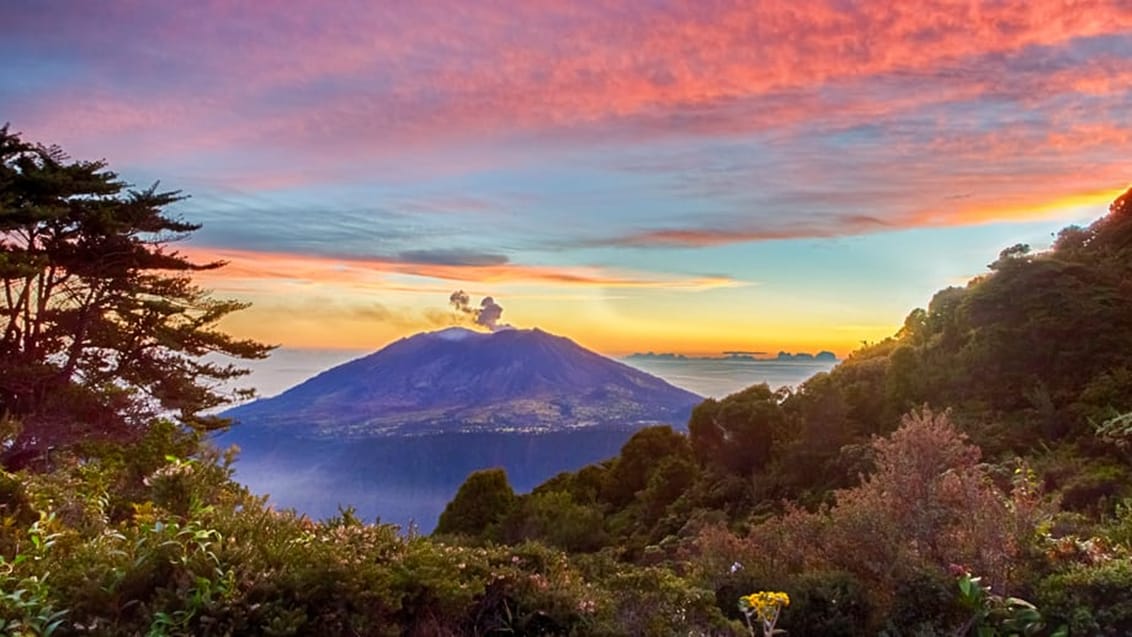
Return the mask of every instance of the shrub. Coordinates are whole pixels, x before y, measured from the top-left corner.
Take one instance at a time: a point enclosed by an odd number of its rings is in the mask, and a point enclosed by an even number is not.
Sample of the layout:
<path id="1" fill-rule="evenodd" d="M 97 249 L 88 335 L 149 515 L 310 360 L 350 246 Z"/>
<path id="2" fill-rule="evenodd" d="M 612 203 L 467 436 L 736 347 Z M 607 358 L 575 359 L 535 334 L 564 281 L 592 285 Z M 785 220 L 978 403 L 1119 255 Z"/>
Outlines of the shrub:
<path id="1" fill-rule="evenodd" d="M 783 612 L 779 626 L 793 637 L 821 636 L 836 637 L 853 637 L 876 634 L 869 629 L 870 615 L 870 606 L 861 582 L 851 574 L 833 571 L 816 571 L 791 578 L 784 588 L 790 593 L 791 606 Z"/>
<path id="2" fill-rule="evenodd" d="M 811 512 L 787 505 L 783 514 L 753 526 L 745 538 L 726 539 L 728 534 L 717 529 L 701 533 L 699 544 L 701 559 L 716 573 L 734 560 L 740 562 L 748 575 L 759 579 L 764 586 L 808 572 L 829 571 L 850 574 L 873 616 L 865 623 L 872 632 L 894 621 L 894 626 L 913 621 L 914 617 L 893 618 L 902 602 L 897 598 L 904 588 L 927 572 L 945 576 L 952 563 L 964 564 L 987 575 L 999 593 L 1016 587 L 1027 572 L 1018 566 L 1037 553 L 1036 541 L 1051 512 L 1047 502 L 1036 489 L 1031 471 L 1019 465 L 1011 494 L 1005 494 L 994 485 L 985 466 L 979 463 L 979 452 L 952 426 L 947 416 L 926 411 L 907 416 L 902 427 L 887 438 L 874 441 L 876 469 L 856 487 L 838 492 L 835 505 Z"/>
<path id="3" fill-rule="evenodd" d="M 1125 466 L 1114 464 L 1090 464 L 1083 468 L 1078 466 L 1074 474 L 1063 487 L 1061 504 L 1068 510 L 1095 514 L 1106 509 L 1123 496 L 1129 495 L 1130 472 Z"/>
<path id="4" fill-rule="evenodd" d="M 492 468 L 473 472 L 468 477 L 440 516 L 435 532 L 439 534 L 462 534 L 474 536 L 483 534 L 490 526 L 499 523 L 515 504 L 516 497 L 503 468 Z"/>
<path id="5" fill-rule="evenodd" d="M 649 568 L 623 568 L 602 582 L 609 588 L 613 604 L 611 621 L 606 627 L 610 634 L 623 634 L 661 637 L 678 634 L 717 634 L 721 631 L 732 632 L 736 627 L 729 624 L 716 605 L 714 596 L 710 591 L 694 586 L 668 569 L 651 567 Z"/>
<path id="6" fill-rule="evenodd" d="M 1050 625 L 1067 624 L 1072 635 L 1132 635 L 1132 562 L 1127 558 L 1109 560 L 1097 565 L 1076 564 L 1065 571 L 1045 578 L 1038 586 L 1037 595 L 1038 604 Z"/>
<path id="7" fill-rule="evenodd" d="M 891 604 L 881 633 L 887 637 L 897 637 L 906 635 L 927 636 L 953 635 L 956 627 L 964 621 L 966 613 L 959 603 L 954 577 L 934 569 L 915 569 L 906 573 L 895 582 Z"/>
<path id="8" fill-rule="evenodd" d="M 168 458 L 140 479 L 132 462 L 112 460 L 66 463 L 50 474 L 1 476 L 22 507 L 36 515 L 32 522 L 9 514 L 0 530 L 0 625 L 5 634 L 86 633 L 105 635 L 213 635 L 236 634 L 345 636 L 555 634 L 732 634 L 709 592 L 670 570 L 631 566 L 600 555 L 572 559 L 561 551 L 531 542 L 512 547 L 451 545 L 431 538 L 405 537 L 392 525 L 364 524 L 350 510 L 318 523 L 289 511 L 276 511 L 230 480 L 225 458 L 209 450 L 190 458 Z M 554 508 L 566 494 L 542 493 L 540 513 L 551 524 L 559 524 Z M 587 535 L 589 523 L 572 530 L 568 524 L 550 530 L 566 543 Z M 111 510 L 129 511 L 117 517 Z"/>
<path id="9" fill-rule="evenodd" d="M 526 540 L 539 540 L 569 552 L 585 552 L 597 550 L 606 544 L 608 539 L 604 529 L 604 519 L 597 507 L 575 503 L 568 494 L 561 492 L 539 492 L 522 498 L 519 505 L 514 507 L 501 524 L 501 536 L 507 543 L 517 543 Z"/>

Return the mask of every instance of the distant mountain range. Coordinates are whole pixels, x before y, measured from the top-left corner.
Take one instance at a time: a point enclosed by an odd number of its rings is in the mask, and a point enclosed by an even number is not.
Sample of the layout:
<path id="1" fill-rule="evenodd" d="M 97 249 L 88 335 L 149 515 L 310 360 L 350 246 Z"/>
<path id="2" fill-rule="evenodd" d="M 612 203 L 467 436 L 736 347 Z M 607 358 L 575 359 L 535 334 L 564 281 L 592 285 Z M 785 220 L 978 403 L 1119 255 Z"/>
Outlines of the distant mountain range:
<path id="1" fill-rule="evenodd" d="M 458 327 L 403 338 L 371 355 L 337 366 L 279 395 L 239 406 L 223 413 L 245 427 L 270 428 L 281 433 L 355 438 L 394 435 L 423 435 L 435 433 L 512 431 L 543 432 L 585 428 L 634 428 L 657 423 L 684 424 L 691 408 L 703 398 L 654 376 L 585 349 L 570 340 L 538 330 L 507 329 L 487 334 Z"/>
<path id="2" fill-rule="evenodd" d="M 334 367 L 274 397 L 238 406 L 223 414 L 236 422 L 230 431 L 218 437 L 219 444 L 241 446 L 236 476 L 257 492 L 270 494 L 273 502 L 320 518 L 334 514 L 339 504 L 356 506 L 361 516 L 403 524 L 414 522 L 426 533 L 469 472 L 486 467 L 503 466 L 516 490 L 527 490 L 558 473 L 613 457 L 632 433 L 647 425 L 664 423 L 683 428 L 701 397 L 656 377 L 583 348 L 568 339 L 537 330 L 509 329 L 488 333 L 452 328 L 404 338 L 372 354 Z"/>
<path id="3" fill-rule="evenodd" d="M 671 353 L 634 353 L 624 358 L 628 360 L 692 361 L 747 361 L 758 362 L 807 361 L 838 362 L 837 356 L 831 351 L 822 351 L 815 354 L 802 352 L 792 353 L 781 351 L 776 355 L 772 357 L 763 352 L 729 351 L 718 357 L 692 357 L 681 354 Z"/>

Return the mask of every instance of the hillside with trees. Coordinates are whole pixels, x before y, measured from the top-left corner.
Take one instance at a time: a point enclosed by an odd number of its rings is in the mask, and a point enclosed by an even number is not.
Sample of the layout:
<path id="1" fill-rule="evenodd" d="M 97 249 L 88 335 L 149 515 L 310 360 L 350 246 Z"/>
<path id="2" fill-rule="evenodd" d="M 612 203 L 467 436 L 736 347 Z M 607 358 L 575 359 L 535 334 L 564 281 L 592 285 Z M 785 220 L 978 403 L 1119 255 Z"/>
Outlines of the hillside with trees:
<path id="1" fill-rule="evenodd" d="M 1113 202 L 1108 215 L 1089 226 L 1064 228 L 1048 251 L 1034 252 L 1023 244 L 1004 249 L 983 276 L 934 294 L 927 308 L 911 311 L 897 335 L 863 347 L 828 373 L 816 375 L 794 391 L 757 385 L 721 400 L 708 399 L 694 410 L 686 436 L 664 427 L 638 432 L 615 459 L 552 479 L 512 502 L 469 535 L 467 522 L 441 525 L 437 533 L 458 532 L 482 542 L 543 541 L 569 551 L 606 551 L 632 563 L 702 565 L 714 561 L 719 569 L 711 587 L 735 596 L 751 586 L 817 586 L 829 593 L 848 586 L 861 597 L 860 634 L 874 634 L 893 621 L 903 596 L 927 593 L 948 600 L 949 566 L 976 567 L 997 592 L 1057 598 L 1058 577 L 1088 581 L 1082 593 L 1098 600 L 1127 583 L 1129 546 L 1125 537 L 1132 485 L 1128 451 L 1132 405 L 1132 189 Z M 1119 596 L 1099 604 L 1127 609 L 1132 599 Z M 450 519 L 469 495 L 462 490 L 451 505 Z M 1078 633 L 1114 626 L 1072 623 Z M 743 565 L 739 572 L 718 576 L 731 563 Z M 1123 615 L 1120 631 L 1132 629 L 1131 617 Z"/>
<path id="2" fill-rule="evenodd" d="M 755 386 L 721 400 L 708 399 L 693 411 L 686 438 L 666 429 L 641 432 L 610 462 L 558 477 L 535 490 L 535 495 L 554 491 L 569 494 L 579 503 L 611 510 L 615 544 L 637 550 L 661 541 L 702 514 L 723 514 L 732 524 L 777 511 L 786 500 L 811 508 L 830 502 L 836 490 L 855 486 L 874 466 L 873 438 L 895 432 L 905 415 L 925 407 L 948 414 L 955 427 L 977 445 L 988 462 L 1005 465 L 1023 458 L 1039 476 L 1043 492 L 1058 496 L 1063 508 L 1096 518 L 1132 494 L 1122 423 L 1132 409 L 1132 190 L 1113 202 L 1109 215 L 1086 228 L 1064 228 L 1051 249 L 1037 254 L 1021 244 L 1004 250 L 985 275 L 935 294 L 926 308 L 911 311 L 897 335 L 858 350 L 828 373 L 814 376 L 795 391 Z"/>
<path id="3" fill-rule="evenodd" d="M 30 144 L 4 129 L 0 136 L 0 278 L 4 283 L 0 349 L 0 453 L 0 633 L 19 635 L 747 635 L 775 625 L 790 635 L 1114 635 L 1132 632 L 1132 504 L 1129 475 L 1132 416 L 1132 190 L 1090 227 L 1065 229 L 1048 252 L 1009 247 L 967 287 L 943 290 L 908 317 L 898 335 L 860 349 L 841 364 L 792 391 L 759 386 L 697 406 L 685 434 L 665 426 L 640 430 L 613 459 L 554 477 L 527 494 L 516 494 L 499 469 L 470 475 L 430 538 L 387 524 L 363 522 L 349 509 L 321 522 L 273 508 L 231 479 L 235 450 L 214 450 L 203 434 L 226 423 L 206 414 L 228 398 L 217 383 L 241 375 L 240 367 L 204 362 L 203 355 L 258 358 L 270 348 L 227 336 L 215 324 L 243 304 L 216 300 L 192 283 L 193 272 L 223 264 L 194 264 L 170 248 L 170 242 L 197 229 L 168 212 L 180 194 L 131 190 L 100 162 L 72 161 L 58 150 Z"/>

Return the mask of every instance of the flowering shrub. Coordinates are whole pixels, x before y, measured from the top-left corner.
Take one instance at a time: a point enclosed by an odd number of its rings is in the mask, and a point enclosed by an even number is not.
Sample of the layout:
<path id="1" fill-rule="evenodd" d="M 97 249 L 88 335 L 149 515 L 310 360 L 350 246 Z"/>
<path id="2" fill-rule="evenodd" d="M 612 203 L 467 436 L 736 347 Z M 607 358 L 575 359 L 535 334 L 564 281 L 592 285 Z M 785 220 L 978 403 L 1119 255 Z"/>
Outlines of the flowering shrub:
<path id="1" fill-rule="evenodd" d="M 743 538 L 721 528 L 709 529 L 699 534 L 698 558 L 713 571 L 699 575 L 717 591 L 726 578 L 726 566 L 738 560 L 750 576 L 761 578 L 759 585 L 792 586 L 802 573 L 839 572 L 857 579 L 868 598 L 863 605 L 873 614 L 861 631 L 872 635 L 885 627 L 900 604 L 896 596 L 906 583 L 928 573 L 946 575 L 950 563 L 963 563 L 988 576 L 984 580 L 999 593 L 1017 588 L 1028 571 L 1018 567 L 1030 559 L 1044 559 L 1038 545 L 1051 508 L 1038 489 L 1032 472 L 1019 465 L 1009 494 L 1001 490 L 991 480 L 988 467 L 980 462 L 979 450 L 954 428 L 947 415 L 926 410 L 906 416 L 903 426 L 887 438 L 873 441 L 877 468 L 856 487 L 837 492 L 836 504 L 811 511 L 788 504 L 783 514 L 754 525 Z M 920 625 L 928 618 L 907 616 Z M 890 626 L 891 630 L 902 631 L 912 627 Z"/>

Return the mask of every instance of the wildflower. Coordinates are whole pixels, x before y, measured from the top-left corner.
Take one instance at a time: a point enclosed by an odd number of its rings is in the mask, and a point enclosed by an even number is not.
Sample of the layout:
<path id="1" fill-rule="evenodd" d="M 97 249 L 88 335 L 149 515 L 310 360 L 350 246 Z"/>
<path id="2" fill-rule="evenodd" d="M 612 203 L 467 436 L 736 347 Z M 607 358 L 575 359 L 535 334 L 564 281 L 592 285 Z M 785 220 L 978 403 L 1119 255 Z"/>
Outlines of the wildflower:
<path id="1" fill-rule="evenodd" d="M 755 634 L 755 622 L 757 621 L 765 637 L 769 637 L 774 634 L 774 628 L 782 608 L 789 606 L 790 602 L 788 594 L 784 592 L 762 591 L 739 598 L 739 609 L 743 612 L 752 635 Z"/>

